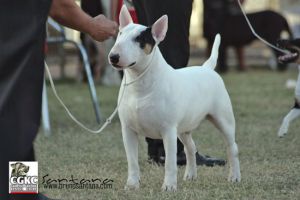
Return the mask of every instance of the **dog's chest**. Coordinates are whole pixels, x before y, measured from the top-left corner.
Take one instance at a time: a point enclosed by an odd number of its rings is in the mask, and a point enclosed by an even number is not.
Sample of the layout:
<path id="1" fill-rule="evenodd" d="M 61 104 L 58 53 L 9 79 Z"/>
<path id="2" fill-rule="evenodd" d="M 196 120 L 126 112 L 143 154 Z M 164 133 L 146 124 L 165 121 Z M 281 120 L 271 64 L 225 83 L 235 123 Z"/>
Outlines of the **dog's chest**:
<path id="1" fill-rule="evenodd" d="M 161 138 L 160 132 L 167 122 L 163 119 L 167 118 L 165 110 L 164 101 L 160 101 L 156 94 L 152 93 L 147 95 L 142 96 L 132 95 L 128 95 L 124 96 L 124 100 L 121 104 L 119 114 L 122 121 L 130 128 L 139 134 L 149 137 L 154 138 Z"/>

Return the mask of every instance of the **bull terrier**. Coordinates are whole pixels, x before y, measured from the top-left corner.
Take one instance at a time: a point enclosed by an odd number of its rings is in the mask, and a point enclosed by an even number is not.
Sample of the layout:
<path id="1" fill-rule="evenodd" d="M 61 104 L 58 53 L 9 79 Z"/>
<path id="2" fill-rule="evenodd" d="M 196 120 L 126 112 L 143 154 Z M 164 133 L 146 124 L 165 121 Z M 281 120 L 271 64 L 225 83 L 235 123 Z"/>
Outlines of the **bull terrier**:
<path id="1" fill-rule="evenodd" d="M 209 119 L 222 133 L 226 141 L 229 165 L 230 167 L 228 181 L 238 182 L 241 180 L 240 167 L 238 156 L 238 147 L 235 141 L 235 120 L 230 99 L 222 79 L 214 70 L 217 62 L 218 50 L 220 43 L 220 35 L 216 36 L 210 58 L 201 66 L 189 67 L 175 70 L 165 61 L 158 47 L 159 43 L 165 38 L 168 27 L 168 18 L 165 14 L 155 22 L 151 28 L 132 23 L 132 18 L 124 5 L 121 10 L 119 20 L 120 24 L 118 37 L 108 56 L 110 62 L 116 69 L 124 70 L 124 76 L 119 94 L 118 103 L 119 107 L 118 112 L 121 123 L 122 135 L 128 163 L 128 177 L 125 189 L 138 189 L 140 182 L 140 171 L 138 161 L 138 134 L 155 139 L 162 139 L 166 153 L 164 182 L 161 190 L 172 191 L 177 190 L 177 166 L 176 162 L 177 144 L 177 137 L 182 141 L 187 158 L 187 163 L 183 180 L 194 180 L 197 176 L 197 171 L 195 155 L 196 149 L 191 132 L 196 129 L 203 119 Z"/>
<path id="2" fill-rule="evenodd" d="M 278 137 L 282 137 L 286 134 L 287 134 L 290 122 L 300 116 L 300 60 L 299 56 L 300 50 L 300 39 L 296 39 L 292 40 L 282 40 L 278 41 L 278 45 L 283 48 L 288 50 L 290 53 L 278 57 L 279 62 L 286 64 L 289 63 L 293 62 L 298 64 L 299 73 L 298 76 L 295 92 L 295 103 L 293 107 L 290 111 L 284 118 L 280 128 L 278 132 Z"/>

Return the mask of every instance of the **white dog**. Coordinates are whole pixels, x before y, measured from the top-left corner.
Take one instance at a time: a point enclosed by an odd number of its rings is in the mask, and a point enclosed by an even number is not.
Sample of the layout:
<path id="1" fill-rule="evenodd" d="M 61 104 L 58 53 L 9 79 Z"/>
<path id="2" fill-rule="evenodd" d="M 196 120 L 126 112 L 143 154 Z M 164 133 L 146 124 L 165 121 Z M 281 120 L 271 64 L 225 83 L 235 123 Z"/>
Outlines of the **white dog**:
<path id="1" fill-rule="evenodd" d="M 290 54 L 283 55 L 278 57 L 279 62 L 287 64 L 293 62 L 298 64 L 299 73 L 295 90 L 295 102 L 294 106 L 290 111 L 284 118 L 280 128 L 278 132 L 278 137 L 282 137 L 286 134 L 287 134 L 290 122 L 300 116 L 300 55 L 299 57 L 300 49 L 300 39 L 296 39 L 292 40 L 282 40 L 278 41 L 278 45 L 290 51 Z"/>
<path id="2" fill-rule="evenodd" d="M 202 66 L 185 68 L 176 70 L 166 63 L 157 45 L 164 39 L 168 26 L 168 17 L 164 15 L 154 23 L 152 27 L 147 27 L 133 23 L 127 8 L 123 5 L 120 15 L 120 31 L 115 44 L 111 50 L 109 57 L 110 63 L 116 68 L 124 70 L 124 76 L 119 95 L 119 113 L 122 129 L 122 134 L 128 162 L 128 178 L 125 188 L 139 188 L 140 174 L 138 159 L 138 134 L 156 139 L 163 139 L 166 156 L 164 182 L 162 186 L 163 190 L 172 191 L 177 189 L 177 167 L 176 163 L 177 141 L 177 136 L 184 145 L 184 149 L 187 157 L 187 164 L 183 180 L 191 180 L 197 178 L 197 172 L 195 156 L 196 148 L 190 132 L 199 126 L 201 121 L 206 118 L 210 120 L 222 133 L 226 141 L 230 171 L 228 180 L 236 182 L 241 180 L 237 145 L 235 141 L 235 122 L 230 99 L 222 79 L 214 70 L 217 61 L 220 36 L 217 35 L 214 43 L 211 57 Z"/>

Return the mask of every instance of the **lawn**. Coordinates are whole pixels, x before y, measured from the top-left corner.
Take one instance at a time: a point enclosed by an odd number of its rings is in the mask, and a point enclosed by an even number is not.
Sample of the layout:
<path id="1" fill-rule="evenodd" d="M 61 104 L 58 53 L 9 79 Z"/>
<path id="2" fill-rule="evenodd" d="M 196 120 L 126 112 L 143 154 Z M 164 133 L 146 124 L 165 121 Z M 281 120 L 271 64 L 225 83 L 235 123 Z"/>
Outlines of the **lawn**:
<path id="1" fill-rule="evenodd" d="M 139 191 L 127 191 L 123 190 L 127 175 L 127 163 L 121 135 L 119 119 L 114 119 L 111 125 L 107 127 L 103 133 L 97 135 L 89 133 L 80 128 L 69 119 L 54 97 L 52 92 L 48 87 L 50 114 L 53 134 L 49 137 L 45 137 L 41 132 L 37 138 L 35 144 L 39 166 L 40 183 L 42 184 L 42 177 L 48 174 L 51 179 L 71 179 L 72 175 L 75 179 L 113 179 L 112 188 L 102 189 L 46 189 L 40 184 L 40 190 L 52 198 L 68 200 L 135 199 L 170 199 L 174 200 L 193 199 L 213 200 L 218 199 L 273 199 L 283 200 L 300 198 L 300 119 L 291 124 L 289 134 L 284 138 L 277 138 L 277 131 L 284 116 L 292 106 L 294 90 L 285 89 L 285 81 L 289 78 L 296 78 L 298 72 L 294 70 L 283 73 L 273 72 L 265 70 L 252 70 L 247 73 L 238 73 L 232 72 L 223 76 L 226 85 L 231 97 L 236 119 L 237 128 L 236 135 L 240 158 L 242 179 L 241 183 L 231 183 L 227 182 L 228 167 L 198 167 L 198 180 L 190 182 L 183 182 L 184 167 L 180 167 L 178 171 L 178 189 L 176 193 L 161 192 L 161 185 L 163 181 L 164 171 L 163 167 L 152 165 L 147 162 L 147 148 L 144 138 L 140 137 L 139 160 L 141 171 L 141 183 Z M 85 124 L 92 128 L 97 128 L 87 86 L 73 82 L 56 82 L 58 91 L 72 112 Z M 204 121 L 198 129 L 194 131 L 193 136 L 198 150 L 204 154 L 225 158 L 225 144 L 218 132 L 208 121 Z M 97 86 L 97 90 L 103 115 L 108 117 L 116 105 L 118 87 L 109 87 Z M 202 99 L 195 99 L 196 102 Z"/>

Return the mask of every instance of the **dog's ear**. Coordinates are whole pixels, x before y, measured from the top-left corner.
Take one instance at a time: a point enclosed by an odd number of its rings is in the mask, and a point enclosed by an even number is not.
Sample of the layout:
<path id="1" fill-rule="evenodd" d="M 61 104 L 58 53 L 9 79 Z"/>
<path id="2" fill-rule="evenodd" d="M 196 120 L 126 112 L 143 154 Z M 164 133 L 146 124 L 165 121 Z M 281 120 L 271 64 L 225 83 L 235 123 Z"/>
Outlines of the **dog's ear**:
<path id="1" fill-rule="evenodd" d="M 126 26 L 131 23 L 133 23 L 133 21 L 129 12 L 126 6 L 124 4 L 121 9 L 119 17 L 120 29 L 124 28 Z"/>
<path id="2" fill-rule="evenodd" d="M 160 18 L 153 24 L 152 29 L 152 33 L 153 37 L 156 42 L 157 43 L 158 43 L 164 40 L 165 37 L 167 32 L 168 26 L 168 19 L 167 15 L 164 15 Z"/>

